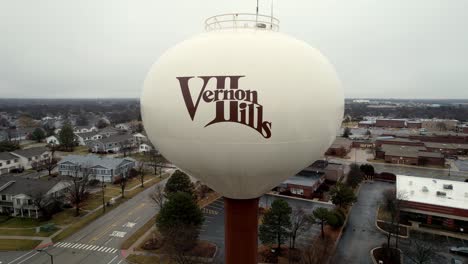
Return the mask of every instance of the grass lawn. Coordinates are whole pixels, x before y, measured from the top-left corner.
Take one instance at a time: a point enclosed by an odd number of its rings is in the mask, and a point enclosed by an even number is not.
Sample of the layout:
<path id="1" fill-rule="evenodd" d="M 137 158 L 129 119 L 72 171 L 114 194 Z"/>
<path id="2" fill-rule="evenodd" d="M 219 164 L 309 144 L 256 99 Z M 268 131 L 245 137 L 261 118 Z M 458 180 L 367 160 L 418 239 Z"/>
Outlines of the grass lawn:
<path id="1" fill-rule="evenodd" d="M 30 250 L 35 248 L 41 241 L 39 240 L 31 240 L 11 239 L 0 239 L 0 250 L 7 251 L 13 251 Z"/>
<path id="2" fill-rule="evenodd" d="M 51 239 L 54 243 L 59 241 L 73 234 L 96 219 L 102 215 L 103 215 L 103 211 L 99 210 L 85 217 L 84 217 L 77 221 L 76 219 L 72 219 L 73 223 L 60 233 L 56 236 Z M 105 212 L 110 211 L 109 209 Z"/>
<path id="3" fill-rule="evenodd" d="M 381 206 L 380 208 L 379 206 L 377 217 L 378 220 L 387 221 L 391 221 L 391 218 L 390 213 Z"/>
<path id="4" fill-rule="evenodd" d="M 86 155 L 89 154 L 89 148 L 86 146 L 78 146 L 74 148 L 73 152 L 70 152 L 70 154 Z"/>
<path id="5" fill-rule="evenodd" d="M 47 237 L 51 235 L 55 232 L 58 230 L 56 230 L 48 232 L 41 231 L 38 233 L 36 233 L 36 229 L 34 228 L 28 228 L 26 229 L 0 229 L 0 235 L 5 236 L 34 236 Z"/>
<path id="6" fill-rule="evenodd" d="M 41 225 L 45 223 L 38 220 L 39 219 L 27 218 L 21 218 L 6 216 L 2 216 L 0 219 L 0 228 L 19 228 L 36 227 Z"/>

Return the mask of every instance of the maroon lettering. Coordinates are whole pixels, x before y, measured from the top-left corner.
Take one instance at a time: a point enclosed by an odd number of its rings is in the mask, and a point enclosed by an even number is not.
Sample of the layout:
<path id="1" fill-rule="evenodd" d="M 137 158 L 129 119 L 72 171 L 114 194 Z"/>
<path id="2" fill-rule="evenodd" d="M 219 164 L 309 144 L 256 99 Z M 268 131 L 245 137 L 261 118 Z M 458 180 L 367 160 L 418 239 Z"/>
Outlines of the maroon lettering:
<path id="1" fill-rule="evenodd" d="M 213 124 L 224 122 L 232 122 L 242 124 L 252 128 L 259 132 L 265 138 L 270 138 L 272 123 L 268 121 L 263 121 L 263 106 L 258 103 L 258 92 L 239 88 L 239 80 L 246 76 L 238 75 L 231 75 L 229 76 L 198 76 L 203 82 L 202 86 L 198 93 L 195 102 L 192 96 L 192 92 L 190 87 L 189 82 L 195 76 L 180 77 L 176 77 L 179 82 L 185 104 L 188 112 L 191 119 L 194 120 L 199 104 L 201 100 L 207 103 L 215 103 L 215 115 L 213 119 L 204 126 L 206 127 Z M 206 89 L 211 79 L 215 79 L 216 85 L 216 89 L 212 90 Z M 226 87 L 226 83 L 229 83 L 229 87 Z M 225 110 L 228 110 L 228 117 Z"/>

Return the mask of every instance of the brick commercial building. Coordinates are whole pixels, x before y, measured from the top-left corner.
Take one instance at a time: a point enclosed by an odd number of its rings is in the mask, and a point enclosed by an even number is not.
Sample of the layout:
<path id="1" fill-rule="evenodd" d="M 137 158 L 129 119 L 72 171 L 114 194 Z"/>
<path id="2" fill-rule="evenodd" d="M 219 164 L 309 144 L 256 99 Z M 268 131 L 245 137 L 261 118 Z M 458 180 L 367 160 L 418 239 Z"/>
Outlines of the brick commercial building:
<path id="1" fill-rule="evenodd" d="M 413 221 L 420 225 L 439 228 L 448 229 L 465 233 L 468 232 L 468 183 L 462 182 L 401 175 L 397 175 L 396 193 L 398 199 L 402 201 L 401 206 L 401 218 L 405 221 Z"/>
<path id="2" fill-rule="evenodd" d="M 303 170 L 296 175 L 283 182 L 278 189 L 282 192 L 289 191 L 291 195 L 300 197 L 311 198 L 313 197 L 313 194 L 317 189 L 325 180 L 325 176 L 323 172 L 307 171 Z"/>
<path id="3" fill-rule="evenodd" d="M 363 120 L 365 121 L 361 121 L 358 123 L 358 127 L 361 128 L 371 128 L 375 126 L 376 122 L 377 121 L 371 120 Z"/>
<path id="4" fill-rule="evenodd" d="M 342 178 L 344 174 L 344 166 L 343 164 L 333 163 L 323 160 L 317 160 L 311 165 L 303 170 L 304 171 L 322 173 L 324 174 L 326 180 L 332 181 L 336 182 Z"/>
<path id="5" fill-rule="evenodd" d="M 337 137 L 325 154 L 325 155 L 334 156 L 344 157 L 345 156 L 350 152 L 352 144 L 352 141 L 346 138 L 341 137 Z"/>
<path id="6" fill-rule="evenodd" d="M 427 130 L 428 131 L 454 131 L 456 130 L 459 123 L 459 121 L 458 120 L 438 119 L 424 119 L 422 120 L 421 121 L 421 127 Z"/>
<path id="7" fill-rule="evenodd" d="M 419 146 L 423 147 L 424 145 L 424 143 L 418 140 L 414 140 L 406 138 L 388 138 L 380 139 L 378 138 L 375 142 L 375 147 L 380 147 L 385 144 L 386 145 L 390 145 L 409 146 Z"/>
<path id="8" fill-rule="evenodd" d="M 406 119 L 377 119 L 375 125 L 376 127 L 393 128 L 405 128 L 406 126 Z"/>
<path id="9" fill-rule="evenodd" d="M 428 152 L 424 146 L 410 146 L 390 145 L 384 144 L 376 150 L 375 157 L 379 159 L 384 159 L 388 163 L 400 164 L 411 165 L 417 165 L 422 166 L 426 165 L 445 166 L 445 160 L 444 156 L 440 153 L 434 152 Z"/>
<path id="10" fill-rule="evenodd" d="M 422 128 L 422 123 L 418 121 L 407 121 L 406 126 L 407 124 L 407 128 L 412 129 L 418 129 Z"/>

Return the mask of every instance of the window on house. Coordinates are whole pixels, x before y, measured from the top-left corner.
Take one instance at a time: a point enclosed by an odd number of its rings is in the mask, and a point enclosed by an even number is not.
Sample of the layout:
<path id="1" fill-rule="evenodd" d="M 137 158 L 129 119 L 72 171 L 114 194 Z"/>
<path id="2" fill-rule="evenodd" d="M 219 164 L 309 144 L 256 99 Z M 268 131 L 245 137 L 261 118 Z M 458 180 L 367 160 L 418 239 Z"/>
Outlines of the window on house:
<path id="1" fill-rule="evenodd" d="M 17 161 L 18 163 L 18 159 L 14 159 L 15 164 Z"/>
<path id="2" fill-rule="evenodd" d="M 4 166 L 2 165 L 4 164 L 0 163 L 0 167 Z"/>
<path id="3" fill-rule="evenodd" d="M 291 188 L 290 190 L 292 194 L 301 195 L 305 194 L 304 193 L 304 190 L 303 189 L 295 188 Z"/>
<path id="4" fill-rule="evenodd" d="M 27 203 L 28 205 L 32 205 L 32 200 L 30 199 L 28 199 Z"/>
<path id="5" fill-rule="evenodd" d="M 8 159 L 6 162 L 7 165 L 11 163 L 10 159 L 9 161 Z"/>
<path id="6" fill-rule="evenodd" d="M 4 201 L 6 201 L 7 200 L 6 195 L 1 195 L 1 199 Z"/>
<path id="7" fill-rule="evenodd" d="M 31 161 L 33 159 L 29 158 L 28 157 L 28 161 Z"/>

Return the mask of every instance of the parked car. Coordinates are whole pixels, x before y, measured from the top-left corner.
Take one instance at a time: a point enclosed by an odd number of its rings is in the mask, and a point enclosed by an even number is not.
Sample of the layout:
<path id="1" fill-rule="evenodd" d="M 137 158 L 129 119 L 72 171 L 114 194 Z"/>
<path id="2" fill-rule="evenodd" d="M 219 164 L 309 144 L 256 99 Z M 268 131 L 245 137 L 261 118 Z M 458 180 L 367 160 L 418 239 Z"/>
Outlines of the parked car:
<path id="1" fill-rule="evenodd" d="M 463 261 L 462 261 L 458 259 L 452 258 L 450 264 L 463 264 Z"/>
<path id="2" fill-rule="evenodd" d="M 462 255 L 468 256 L 468 247 L 451 247 L 450 250 L 451 253 Z"/>
<path id="3" fill-rule="evenodd" d="M 458 156 L 452 156 L 454 155 L 450 156 L 447 156 L 447 159 L 458 160 Z"/>

